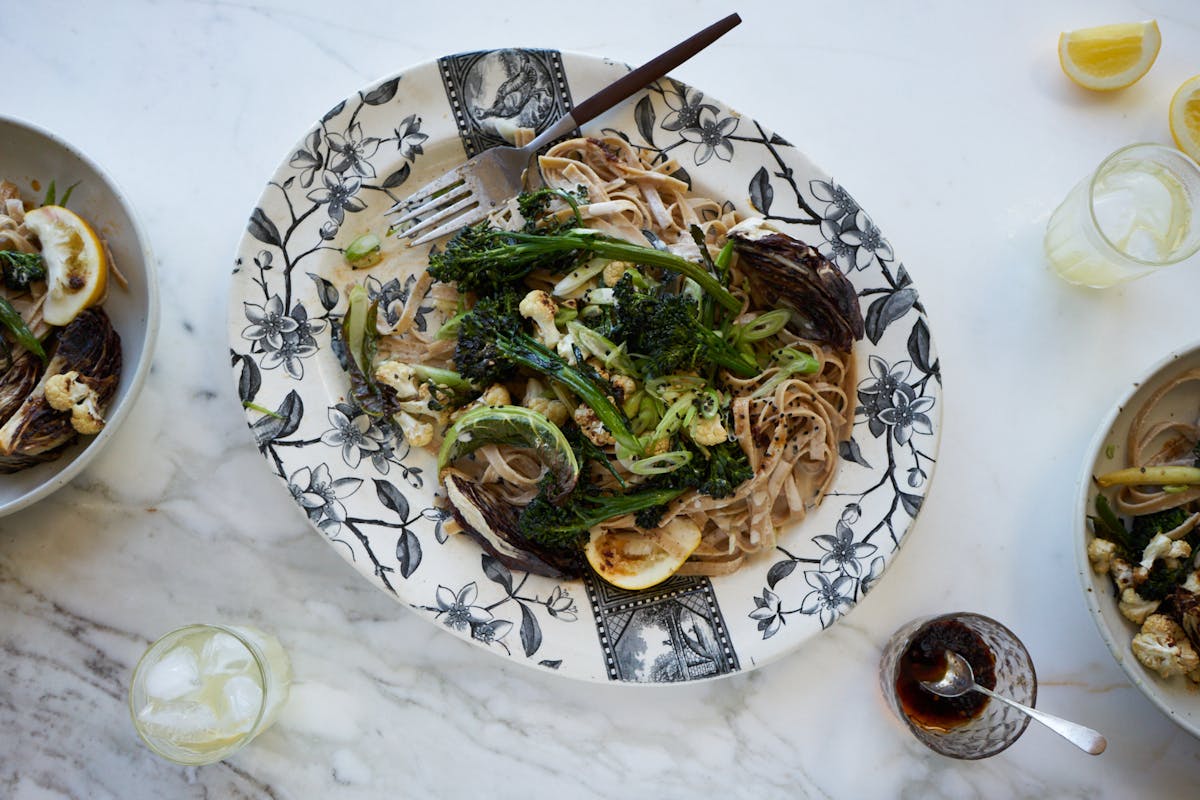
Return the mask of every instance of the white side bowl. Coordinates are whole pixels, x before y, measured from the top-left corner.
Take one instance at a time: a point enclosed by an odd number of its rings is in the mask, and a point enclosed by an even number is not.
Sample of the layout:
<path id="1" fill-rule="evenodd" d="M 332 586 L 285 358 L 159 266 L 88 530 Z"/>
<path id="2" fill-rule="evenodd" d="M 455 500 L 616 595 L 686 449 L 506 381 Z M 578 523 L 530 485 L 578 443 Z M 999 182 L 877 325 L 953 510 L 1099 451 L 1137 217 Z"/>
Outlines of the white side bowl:
<path id="1" fill-rule="evenodd" d="M 67 187 L 75 184 L 68 206 L 89 221 L 110 247 L 116 264 L 129 283 L 127 291 L 111 281 L 108 297 L 103 306 L 121 338 L 123 363 L 121 377 L 103 432 L 94 437 L 83 437 L 56 460 L 8 475 L 0 475 L 0 515 L 6 515 L 41 500 L 74 478 L 113 436 L 131 408 L 149 369 L 158 328 L 159 306 L 156 275 L 149 245 L 124 194 L 97 164 L 54 134 L 21 120 L 0 116 L 0 178 L 16 183 L 25 199 L 41 201 L 53 179 L 60 201 Z"/>
<path id="2" fill-rule="evenodd" d="M 1131 386 L 1115 404 L 1099 428 L 1085 460 L 1075 503 L 1075 551 L 1077 568 L 1087 605 L 1105 643 L 1134 686 L 1169 717 L 1193 735 L 1200 738 L 1200 693 L 1195 684 L 1183 677 L 1166 680 L 1146 668 L 1133 656 L 1129 643 L 1140 628 L 1121 616 L 1116 592 L 1109 576 L 1094 574 L 1085 551 L 1093 535 L 1086 517 L 1093 512 L 1097 489 L 1091 477 L 1125 465 L 1126 437 L 1130 423 L 1137 410 L 1151 394 L 1173 376 L 1187 369 L 1200 367 L 1200 346 L 1199 342 L 1174 351 L 1132 382 Z M 1187 419 L 1196 418 L 1200 391 L 1193 386 L 1192 390 L 1185 387 L 1161 406 L 1163 413 Z"/>

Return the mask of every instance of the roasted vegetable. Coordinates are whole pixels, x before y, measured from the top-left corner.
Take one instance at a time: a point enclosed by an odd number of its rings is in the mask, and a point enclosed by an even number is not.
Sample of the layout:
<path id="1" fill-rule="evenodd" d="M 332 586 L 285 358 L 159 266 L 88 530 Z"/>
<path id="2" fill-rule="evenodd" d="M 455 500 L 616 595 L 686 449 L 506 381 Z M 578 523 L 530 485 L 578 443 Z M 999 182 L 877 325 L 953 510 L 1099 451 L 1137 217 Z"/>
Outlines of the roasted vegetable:
<path id="1" fill-rule="evenodd" d="M 855 340 L 863 337 L 865 329 L 858 298 L 853 285 L 834 265 L 814 248 L 785 234 L 764 227 L 762 220 L 747 220 L 730 230 L 729 237 L 733 240 L 741 271 L 748 278 L 752 297 L 759 307 L 786 306 L 792 313 L 791 327 L 802 336 L 849 351 Z"/>
<path id="2" fill-rule="evenodd" d="M 16 471 L 40 462 L 53 460 L 76 438 L 77 432 L 72 424 L 72 413 L 54 410 L 45 397 L 45 385 L 52 377 L 74 371 L 85 378 L 95 397 L 95 407 L 102 413 L 116 391 L 122 363 L 120 338 L 102 309 L 94 307 L 83 311 L 57 334 L 53 354 L 40 380 L 19 407 L 0 428 L 0 472 Z"/>
<path id="3" fill-rule="evenodd" d="M 511 504 L 498 500 L 485 489 L 471 481 L 450 473 L 445 477 L 444 486 L 455 518 L 463 527 L 465 533 L 477 541 L 493 556 L 510 568 L 553 577 L 574 578 L 582 574 L 582 564 L 578 552 L 570 553 L 544 547 L 523 537 L 519 530 L 516 510 Z"/>
<path id="4" fill-rule="evenodd" d="M 32 282 L 46 279 L 47 272 L 42 256 L 37 252 L 25 253 L 8 250 L 0 250 L 0 268 L 2 272 L 3 282 L 6 287 L 15 291 L 26 291 Z"/>
<path id="5" fill-rule="evenodd" d="M 537 267 L 554 272 L 565 272 L 587 257 L 596 256 L 613 260 L 663 268 L 692 279 L 722 306 L 732 311 L 740 310 L 741 304 L 706 267 L 674 254 L 616 239 L 585 228 L 577 228 L 550 233 L 502 230 L 489 226 L 487 222 L 465 228 L 450 241 L 444 251 L 431 254 L 428 271 L 437 280 L 456 283 L 460 291 L 489 295 L 513 286 Z"/>
<path id="6" fill-rule="evenodd" d="M 0 297 L 0 326 L 7 330 L 16 342 L 45 362 L 46 355 L 41 343 L 28 327 L 21 316 L 6 298 Z"/>
<path id="7" fill-rule="evenodd" d="M 740 352 L 718 334 L 701 324 L 696 304 L 685 294 L 639 291 L 634 287 L 632 276 L 625 274 L 613 289 L 617 307 L 615 338 L 622 340 L 630 353 L 644 357 L 644 373 L 652 378 L 672 373 L 700 370 L 710 361 L 742 377 L 751 377 L 758 374 L 759 368 L 753 357 Z"/>

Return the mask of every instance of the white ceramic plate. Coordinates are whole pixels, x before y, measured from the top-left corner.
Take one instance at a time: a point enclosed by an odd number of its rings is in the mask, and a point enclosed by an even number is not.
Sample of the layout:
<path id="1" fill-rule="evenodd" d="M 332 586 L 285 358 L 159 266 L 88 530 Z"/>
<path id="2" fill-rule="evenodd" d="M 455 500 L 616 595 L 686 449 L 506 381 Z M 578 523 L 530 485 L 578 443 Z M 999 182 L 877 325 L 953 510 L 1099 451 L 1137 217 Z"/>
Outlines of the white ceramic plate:
<path id="1" fill-rule="evenodd" d="M 841 617 L 869 591 L 899 547 L 926 493 L 938 445 L 941 389 L 937 357 L 915 286 L 884 235 L 845 190 L 785 140 L 699 91 L 667 80 L 584 128 L 587 134 L 615 134 L 679 160 L 699 193 L 728 200 L 748 215 L 757 209 L 785 230 L 818 246 L 846 272 L 861 295 L 868 337 L 857 345 L 859 413 L 832 493 L 818 510 L 782 537 L 779 549 L 722 578 L 675 578 L 645 593 L 622 592 L 594 578 L 565 583 L 509 571 L 466 537 L 442 534 L 433 457 L 410 447 L 345 403 L 348 383 L 330 347 L 330 330 L 344 310 L 347 275 L 340 250 L 363 232 L 383 232 L 390 204 L 470 155 L 501 142 L 496 123 L 540 128 L 621 75 L 628 67 L 598 58 L 541 50 L 506 50 L 453 55 L 370 85 L 330 110 L 285 157 L 257 203 L 238 251 L 229 309 L 234 375 L 243 401 L 272 411 L 271 416 L 249 407 L 247 417 L 261 452 L 320 533 L 370 580 L 430 620 L 502 656 L 575 678 L 643 682 L 692 681 L 749 669 L 788 652 Z M 423 261 L 415 258 L 407 273 L 367 277 L 369 291 L 387 302 L 406 295 Z M 432 313 L 418 325 L 438 325 Z"/>
<path id="2" fill-rule="evenodd" d="M 30 123 L 0 116 L 0 176 L 16 184 L 26 199 L 42 200 L 52 179 L 60 202 L 66 188 L 75 185 L 67 206 L 88 220 L 109 246 L 116 263 L 130 284 L 127 292 L 111 282 L 104 308 L 122 341 L 122 373 L 105 428 L 95 437 L 83 437 L 56 460 L 9 475 L 0 475 L 0 515 L 8 514 L 48 496 L 80 472 L 115 433 L 133 405 L 150 366 L 158 324 L 158 297 L 156 277 L 149 246 L 123 193 L 99 166 L 62 139 Z"/>
<path id="3" fill-rule="evenodd" d="M 1200 692 L 1184 677 L 1166 680 L 1144 667 L 1132 654 L 1129 643 L 1140 628 L 1124 618 L 1118 609 L 1118 596 L 1109 576 L 1094 574 L 1085 551 L 1093 536 L 1086 517 L 1093 512 L 1097 489 L 1091 477 L 1125 466 L 1126 438 L 1132 418 L 1147 398 L 1172 377 L 1185 370 L 1200 367 L 1200 342 L 1173 352 L 1135 380 L 1115 404 L 1099 428 L 1085 461 L 1076 500 L 1076 564 L 1088 607 L 1102 637 L 1113 656 L 1135 686 L 1170 718 L 1194 735 L 1200 737 Z M 1194 421 L 1200 401 L 1200 389 L 1183 388 L 1172 393 L 1160 407 L 1164 419 L 1170 416 Z"/>

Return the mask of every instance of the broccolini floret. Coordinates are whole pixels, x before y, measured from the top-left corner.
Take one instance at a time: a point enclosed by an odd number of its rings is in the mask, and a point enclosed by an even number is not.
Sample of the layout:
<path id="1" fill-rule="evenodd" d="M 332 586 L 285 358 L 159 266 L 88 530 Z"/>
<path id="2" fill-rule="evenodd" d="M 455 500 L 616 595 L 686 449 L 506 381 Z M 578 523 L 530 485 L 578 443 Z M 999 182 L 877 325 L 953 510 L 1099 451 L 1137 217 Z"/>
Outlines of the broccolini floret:
<path id="1" fill-rule="evenodd" d="M 15 291 L 25 291 L 33 281 L 45 280 L 47 274 L 43 258 L 39 253 L 24 253 L 8 250 L 0 250 L 0 266 L 2 273 L 4 285 L 8 288 Z"/>
<path id="2" fill-rule="evenodd" d="M 614 289 L 617 311 L 617 338 L 626 342 L 629 352 L 646 357 L 646 374 L 653 376 L 698 370 L 707 362 L 715 363 L 742 377 L 751 377 L 759 373 L 759 367 L 752 357 L 739 351 L 718 334 L 704 327 L 699 320 L 695 303 L 684 294 L 637 291 L 629 275 L 624 275 Z"/>
<path id="3" fill-rule="evenodd" d="M 582 481 L 574 491 L 560 504 L 552 503 L 541 493 L 523 510 L 519 518 L 520 532 L 527 538 L 549 547 L 567 549 L 577 549 L 586 537 L 590 529 L 609 519 L 651 508 L 660 508 L 683 493 L 684 488 L 663 488 L 640 490 L 622 494 L 612 493 L 597 493 L 592 486 L 584 486 Z"/>

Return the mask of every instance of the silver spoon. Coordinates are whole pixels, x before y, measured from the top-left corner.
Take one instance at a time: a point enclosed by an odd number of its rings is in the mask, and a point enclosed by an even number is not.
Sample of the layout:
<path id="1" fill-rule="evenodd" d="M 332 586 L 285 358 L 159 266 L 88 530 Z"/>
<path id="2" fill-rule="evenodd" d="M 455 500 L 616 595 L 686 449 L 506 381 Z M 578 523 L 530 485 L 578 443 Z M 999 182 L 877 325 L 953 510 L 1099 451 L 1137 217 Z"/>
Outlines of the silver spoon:
<path id="1" fill-rule="evenodd" d="M 971 666 L 961 655 L 949 650 L 944 651 L 946 671 L 938 681 L 920 681 L 921 686 L 935 694 L 946 697 L 956 697 L 975 690 L 1019 710 L 1052 730 L 1089 754 L 1098 755 L 1106 749 L 1107 743 L 1104 736 L 1092 729 L 1037 710 L 998 694 L 976 683 Z"/>

